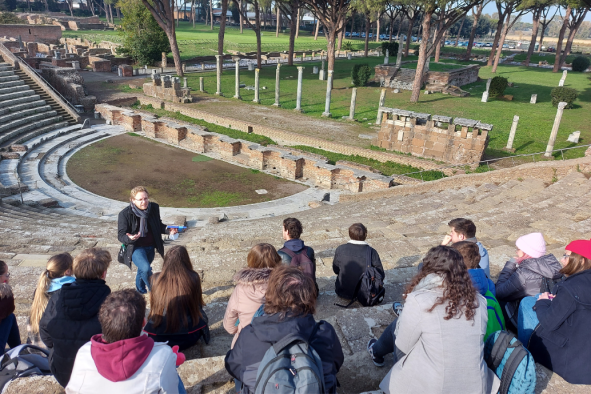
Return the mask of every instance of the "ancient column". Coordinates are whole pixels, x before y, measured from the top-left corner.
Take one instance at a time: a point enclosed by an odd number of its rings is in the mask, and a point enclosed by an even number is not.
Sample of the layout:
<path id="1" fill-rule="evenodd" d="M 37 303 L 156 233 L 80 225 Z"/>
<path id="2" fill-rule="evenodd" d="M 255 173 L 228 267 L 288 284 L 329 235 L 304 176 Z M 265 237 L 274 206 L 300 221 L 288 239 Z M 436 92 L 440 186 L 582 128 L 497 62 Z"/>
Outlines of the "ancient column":
<path id="1" fill-rule="evenodd" d="M 185 76 L 183 79 L 183 88 L 188 88 L 187 82 L 187 78 Z"/>
<path id="2" fill-rule="evenodd" d="M 275 97 L 275 101 L 274 106 L 280 107 L 280 68 L 281 64 L 279 62 L 277 65 L 276 74 L 276 78 Z"/>
<path id="3" fill-rule="evenodd" d="M 565 86 L 564 85 L 565 80 L 564 79 L 560 79 L 558 86 L 561 87 Z"/>
<path id="4" fill-rule="evenodd" d="M 399 39 L 399 43 L 397 57 L 396 62 L 396 66 L 399 67 L 400 67 L 402 61 L 403 47 L 402 39 L 400 37 Z"/>
<path id="5" fill-rule="evenodd" d="M 325 63 L 323 59 L 321 65 L 321 70 L 319 72 L 319 80 L 325 80 L 325 72 L 324 67 Z"/>
<path id="6" fill-rule="evenodd" d="M 532 94 L 530 100 L 530 104 L 536 104 L 537 100 L 537 94 Z"/>
<path id="7" fill-rule="evenodd" d="M 349 120 L 353 121 L 354 119 L 356 103 L 356 100 L 357 88 L 353 88 L 352 91 L 351 101 L 350 108 Z"/>
<path id="8" fill-rule="evenodd" d="M 381 107 L 383 107 L 385 103 L 385 100 L 386 90 L 384 87 L 381 91 L 379 102 L 378 111 L 377 115 L 376 124 L 381 124 L 382 112 Z"/>
<path id="9" fill-rule="evenodd" d="M 386 49 L 386 53 L 384 59 L 384 65 L 390 64 L 389 63 L 389 49 Z"/>
<path id="10" fill-rule="evenodd" d="M 322 114 L 322 117 L 331 117 L 330 108 L 331 96 L 331 92 L 333 76 L 333 70 L 328 70 L 327 88 L 325 106 L 325 110 Z"/>
<path id="11" fill-rule="evenodd" d="M 235 93 L 234 98 L 239 99 L 241 99 L 240 92 L 240 83 L 239 64 L 240 60 L 238 59 L 236 60 L 235 61 Z"/>
<path id="12" fill-rule="evenodd" d="M 550 138 L 544 156 L 547 157 L 551 157 L 555 142 L 561 119 L 564 109 L 568 103 L 564 102 L 559 102 L 557 112 L 553 126 Z"/>
<path id="13" fill-rule="evenodd" d="M 486 92 L 489 92 L 490 85 L 492 80 L 492 78 L 488 78 L 486 85 Z"/>
<path id="14" fill-rule="evenodd" d="M 204 77 L 199 77 L 199 80 L 200 92 L 205 92 L 204 87 Z"/>
<path id="15" fill-rule="evenodd" d="M 487 102 L 489 93 L 488 90 L 484 92 L 483 92 L 482 96 L 481 101 L 482 102 L 486 103 Z"/>
<path id="16" fill-rule="evenodd" d="M 224 95 L 221 91 L 221 83 L 222 69 L 222 65 L 223 59 L 221 55 L 215 55 L 216 59 L 216 72 L 217 82 L 216 91 L 215 95 L 222 96 Z"/>
<path id="17" fill-rule="evenodd" d="M 513 119 L 512 126 L 511 126 L 509 138 L 507 143 L 506 150 L 512 150 L 512 146 L 514 141 L 516 131 L 519 119 L 519 116 L 515 115 Z"/>
<path id="18" fill-rule="evenodd" d="M 167 67 L 167 60 L 166 53 L 164 52 L 162 52 L 161 57 L 162 62 L 161 63 L 161 67 L 163 68 Z"/>
<path id="19" fill-rule="evenodd" d="M 255 70 L 255 82 L 254 97 L 253 102 L 260 104 L 259 91 L 259 74 L 260 70 L 261 69 L 257 68 Z"/>
<path id="20" fill-rule="evenodd" d="M 295 111 L 300 112 L 302 112 L 301 106 L 302 92 L 302 88 L 303 70 L 305 67 L 298 66 L 300 67 L 297 67 L 298 71 L 297 93 L 296 106 Z"/>

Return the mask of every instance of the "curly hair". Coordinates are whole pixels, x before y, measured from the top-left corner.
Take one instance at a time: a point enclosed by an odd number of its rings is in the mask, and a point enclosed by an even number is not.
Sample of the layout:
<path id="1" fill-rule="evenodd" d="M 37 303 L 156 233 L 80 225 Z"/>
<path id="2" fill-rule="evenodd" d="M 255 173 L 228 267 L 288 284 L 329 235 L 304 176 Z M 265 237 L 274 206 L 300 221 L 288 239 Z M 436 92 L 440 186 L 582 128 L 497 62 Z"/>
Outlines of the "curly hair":
<path id="1" fill-rule="evenodd" d="M 431 248 L 423 260 L 423 266 L 420 272 L 412 279 L 405 292 L 405 296 L 411 292 L 423 278 L 432 273 L 439 275 L 443 278 L 443 296 L 438 298 L 429 311 L 430 312 L 438 305 L 442 305 L 447 303 L 445 310 L 447 315 L 444 317 L 445 321 L 455 317 L 458 318 L 464 313 L 466 320 L 473 320 L 475 315 L 475 311 L 479 306 L 476 289 L 474 288 L 461 254 L 456 250 L 447 246 L 438 246 Z"/>
<path id="2" fill-rule="evenodd" d="M 289 313 L 294 316 L 303 316 L 315 313 L 317 294 L 313 280 L 300 269 L 286 265 L 281 265 L 273 269 L 269 279 L 268 286 L 266 292 L 264 310 L 266 314 L 271 314 L 280 313 L 281 320 Z"/>

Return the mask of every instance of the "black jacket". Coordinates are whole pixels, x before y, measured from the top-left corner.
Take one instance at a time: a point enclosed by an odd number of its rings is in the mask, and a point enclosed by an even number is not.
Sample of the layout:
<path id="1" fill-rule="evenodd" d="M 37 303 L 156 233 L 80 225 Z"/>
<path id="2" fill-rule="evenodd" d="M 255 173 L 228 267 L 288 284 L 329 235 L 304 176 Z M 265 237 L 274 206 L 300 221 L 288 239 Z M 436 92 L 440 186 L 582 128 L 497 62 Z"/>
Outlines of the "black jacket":
<path id="1" fill-rule="evenodd" d="M 554 288 L 555 298 L 552 300 L 538 300 L 534 307 L 540 323 L 532 335 L 528 349 L 530 350 L 536 362 L 540 363 L 556 373 L 571 384 L 591 384 L 591 364 L 588 357 L 591 353 L 591 342 L 589 338 L 591 327 L 591 269 L 570 276 Z"/>
<path id="2" fill-rule="evenodd" d="M 166 332 L 166 316 L 163 317 L 159 326 L 155 328 L 151 319 L 143 329 L 155 342 L 168 342 L 168 345 L 172 347 L 178 344 L 180 352 L 196 344 L 199 339 L 203 336 L 206 336 L 205 332 L 209 330 L 208 326 L 207 317 L 204 311 L 201 308 L 202 318 L 194 325 L 190 314 L 187 314 L 187 319 L 188 325 L 183 327 L 179 331 L 172 333 Z M 208 342 L 207 336 L 205 341 Z"/>
<path id="3" fill-rule="evenodd" d="M 122 243 L 126 245 L 126 251 L 124 260 L 124 264 L 128 266 L 131 270 L 131 257 L 133 253 L 134 245 L 135 241 L 130 240 L 126 234 L 137 234 L 139 230 L 140 219 L 133 212 L 129 205 L 118 214 L 118 240 Z M 154 237 L 156 251 L 164 258 L 164 244 L 161 235 L 167 233 L 166 225 L 162 223 L 160 216 L 159 207 L 158 203 L 150 202 L 150 213 L 148 219 L 149 232 L 151 232 Z"/>
<path id="4" fill-rule="evenodd" d="M 68 384 L 73 367 L 77 352 L 94 335 L 102 333 L 101 325 L 98 320 L 98 312 L 104 300 L 111 292 L 105 281 L 100 279 L 88 280 L 77 279 L 75 282 L 63 285 L 61 289 L 52 293 L 45 311 L 40 321 L 39 326 L 41 339 L 50 351 L 49 360 L 50 368 L 57 381 L 64 387 Z"/>
<path id="5" fill-rule="evenodd" d="M 306 338 L 311 335 L 316 323 L 312 315 L 293 317 L 288 315 L 281 321 L 279 313 L 255 318 L 252 323 L 242 330 L 233 348 L 227 354 L 225 360 L 226 369 L 231 375 L 245 384 L 252 392 L 254 389 L 258 365 L 262 360 L 267 350 L 274 344 L 290 334 L 299 334 Z M 312 340 L 311 345 L 321 358 L 327 393 L 336 393 L 336 375 L 344 361 L 344 357 L 341 345 L 334 329 L 329 323 L 323 322 Z"/>
<path id="6" fill-rule="evenodd" d="M 335 284 L 335 291 L 338 296 L 350 300 L 354 298 L 357 285 L 361 277 L 364 273 L 366 269 L 367 259 L 367 248 L 371 248 L 371 265 L 376 268 L 381 275 L 385 276 L 381 261 L 378 252 L 368 245 L 348 243 L 337 247 L 335 252 L 335 256 L 333 260 L 333 270 L 337 277 Z"/>

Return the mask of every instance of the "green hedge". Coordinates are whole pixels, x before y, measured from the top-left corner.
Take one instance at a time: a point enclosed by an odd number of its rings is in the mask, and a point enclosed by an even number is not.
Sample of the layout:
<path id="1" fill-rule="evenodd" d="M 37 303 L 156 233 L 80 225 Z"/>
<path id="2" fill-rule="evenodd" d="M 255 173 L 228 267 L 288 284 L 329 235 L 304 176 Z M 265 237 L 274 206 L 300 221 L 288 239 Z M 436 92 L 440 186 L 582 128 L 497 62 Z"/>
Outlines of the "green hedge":
<path id="1" fill-rule="evenodd" d="M 497 76 L 492 79 L 489 90 L 489 97 L 499 97 L 504 95 L 505 90 L 508 85 L 508 79 L 500 76 Z"/>
<path id="2" fill-rule="evenodd" d="M 578 72 L 583 72 L 587 70 L 591 64 L 591 60 L 589 58 L 582 56 L 578 56 L 573 60 L 572 65 L 572 70 Z"/>
<path id="3" fill-rule="evenodd" d="M 551 90 L 552 104 L 556 108 L 559 102 L 565 102 L 568 104 L 565 108 L 569 109 L 572 108 L 572 104 L 577 97 L 577 92 L 575 89 L 566 87 L 557 87 Z"/>
<path id="4" fill-rule="evenodd" d="M 371 75 L 371 70 L 368 64 L 355 64 L 352 70 L 351 75 L 353 84 L 357 87 L 367 85 Z"/>

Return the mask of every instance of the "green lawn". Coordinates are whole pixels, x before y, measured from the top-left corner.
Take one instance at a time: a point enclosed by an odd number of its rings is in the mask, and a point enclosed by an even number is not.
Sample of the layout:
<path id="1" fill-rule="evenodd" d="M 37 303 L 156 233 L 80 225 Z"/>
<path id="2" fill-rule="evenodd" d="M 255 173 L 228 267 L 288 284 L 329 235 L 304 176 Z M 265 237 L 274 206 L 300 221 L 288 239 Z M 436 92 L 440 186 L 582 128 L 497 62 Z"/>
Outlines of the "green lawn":
<path id="1" fill-rule="evenodd" d="M 536 64 L 541 61 L 546 61 L 550 64 L 553 65 L 555 61 L 555 53 L 543 53 L 539 54 L 535 53 L 531 55 L 530 64 Z M 513 60 L 521 62 L 525 60 L 527 56 L 527 53 L 523 53 L 515 56 Z M 582 55 L 572 55 L 572 54 L 566 57 L 566 63 L 571 63 L 576 57 Z"/>

